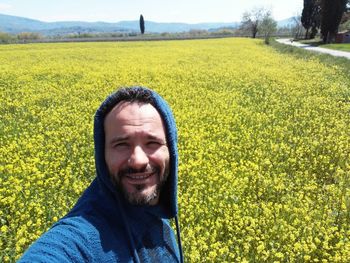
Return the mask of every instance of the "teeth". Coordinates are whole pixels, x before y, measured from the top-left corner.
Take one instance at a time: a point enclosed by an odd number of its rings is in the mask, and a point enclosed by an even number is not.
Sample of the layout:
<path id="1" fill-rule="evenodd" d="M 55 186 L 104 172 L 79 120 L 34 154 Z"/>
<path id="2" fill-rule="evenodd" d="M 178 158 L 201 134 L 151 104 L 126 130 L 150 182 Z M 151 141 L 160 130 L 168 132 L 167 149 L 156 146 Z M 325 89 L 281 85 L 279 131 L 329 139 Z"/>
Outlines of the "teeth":
<path id="1" fill-rule="evenodd" d="M 151 174 L 148 174 L 144 175 L 127 175 L 127 177 L 133 179 L 138 180 L 145 179 L 151 176 Z"/>

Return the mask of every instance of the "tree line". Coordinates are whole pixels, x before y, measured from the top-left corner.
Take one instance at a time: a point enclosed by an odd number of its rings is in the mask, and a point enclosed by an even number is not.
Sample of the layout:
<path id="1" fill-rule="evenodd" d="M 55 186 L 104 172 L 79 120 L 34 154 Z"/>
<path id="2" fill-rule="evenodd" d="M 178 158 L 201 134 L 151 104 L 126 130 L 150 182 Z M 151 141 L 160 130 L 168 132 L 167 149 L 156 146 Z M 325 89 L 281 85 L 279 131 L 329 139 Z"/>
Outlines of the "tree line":
<path id="1" fill-rule="evenodd" d="M 316 34 L 320 31 L 322 39 L 324 43 L 329 43 L 334 41 L 335 37 L 338 32 L 339 26 L 342 21 L 342 18 L 347 17 L 350 19 L 348 16 L 350 9 L 350 0 L 304 0 L 304 4 L 302 13 L 301 18 L 301 22 L 306 31 L 305 36 L 306 39 L 311 39 L 315 38 Z"/>
<path id="2" fill-rule="evenodd" d="M 242 20 L 239 28 L 223 28 L 213 32 L 209 32 L 206 30 L 191 30 L 190 32 L 172 33 L 150 34 L 153 35 L 177 35 L 189 35 L 195 37 L 199 35 L 209 35 L 211 36 L 220 35 L 250 36 L 254 38 L 258 36 L 263 38 L 268 45 L 271 36 L 276 34 L 280 35 L 284 35 L 288 34 L 298 38 L 302 35 L 305 27 L 305 38 L 313 38 L 320 32 L 324 42 L 330 42 L 334 40 L 339 28 L 339 24 L 348 21 L 347 26 L 350 30 L 350 0 L 304 0 L 304 5 L 301 16 L 297 16 L 293 17 L 294 26 L 289 26 L 285 28 L 277 28 L 277 22 L 273 19 L 271 11 L 263 7 L 257 7 L 243 13 Z M 25 32 L 15 35 L 0 32 L 0 43 L 8 43 L 25 42 L 45 38 L 38 33 L 30 32 Z M 137 36 L 137 32 L 127 33 L 86 33 L 80 34 L 79 31 L 77 35 L 71 34 L 55 38 L 73 38 L 120 37 L 118 38 Z M 145 21 L 142 13 L 139 18 L 140 32 L 142 36 L 146 31 Z"/>

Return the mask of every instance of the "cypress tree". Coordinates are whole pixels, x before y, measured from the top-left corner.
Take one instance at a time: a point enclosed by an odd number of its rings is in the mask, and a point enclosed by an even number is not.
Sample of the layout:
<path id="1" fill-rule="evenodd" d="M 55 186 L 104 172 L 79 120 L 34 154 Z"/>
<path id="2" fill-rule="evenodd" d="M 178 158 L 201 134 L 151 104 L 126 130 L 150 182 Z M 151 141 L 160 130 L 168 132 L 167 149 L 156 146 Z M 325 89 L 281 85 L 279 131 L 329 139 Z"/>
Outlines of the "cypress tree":
<path id="1" fill-rule="evenodd" d="M 304 5 L 301 18 L 301 22 L 306 31 L 305 35 L 305 39 L 310 38 L 314 38 L 320 26 L 321 5 L 320 0 L 304 0 Z M 311 30 L 310 35 L 309 32 L 310 28 Z"/>
<path id="2" fill-rule="evenodd" d="M 305 35 L 305 39 L 308 38 L 308 33 L 311 26 L 311 14 L 312 4 L 312 0 L 304 0 L 304 4 L 301 17 L 301 22 L 306 31 Z"/>
<path id="3" fill-rule="evenodd" d="M 322 7 L 321 5 L 322 10 L 321 31 L 322 36 L 324 44 L 325 43 L 329 43 L 333 41 L 338 30 L 339 25 L 344 12 L 346 11 L 346 7 L 348 0 L 322 0 Z"/>
<path id="4" fill-rule="evenodd" d="M 145 25 L 143 16 L 141 13 L 139 21 L 141 34 L 144 34 L 145 29 Z"/>

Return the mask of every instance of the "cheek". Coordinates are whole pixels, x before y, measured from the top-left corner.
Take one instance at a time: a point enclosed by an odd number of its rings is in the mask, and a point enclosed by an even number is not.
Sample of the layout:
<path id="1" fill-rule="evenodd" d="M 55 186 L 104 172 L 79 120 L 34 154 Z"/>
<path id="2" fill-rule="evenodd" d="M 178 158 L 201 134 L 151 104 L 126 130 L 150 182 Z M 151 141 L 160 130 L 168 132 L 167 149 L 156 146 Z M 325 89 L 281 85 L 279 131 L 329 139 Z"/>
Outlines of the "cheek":
<path id="1" fill-rule="evenodd" d="M 108 150 L 105 154 L 105 159 L 108 169 L 111 174 L 114 174 L 118 172 L 127 160 L 127 158 L 123 155 L 119 153 L 113 152 L 108 152 Z"/>
<path id="2" fill-rule="evenodd" d="M 167 149 L 163 149 L 156 152 L 151 156 L 150 155 L 150 160 L 151 160 L 159 166 L 164 170 L 165 169 L 169 166 L 169 153 Z"/>

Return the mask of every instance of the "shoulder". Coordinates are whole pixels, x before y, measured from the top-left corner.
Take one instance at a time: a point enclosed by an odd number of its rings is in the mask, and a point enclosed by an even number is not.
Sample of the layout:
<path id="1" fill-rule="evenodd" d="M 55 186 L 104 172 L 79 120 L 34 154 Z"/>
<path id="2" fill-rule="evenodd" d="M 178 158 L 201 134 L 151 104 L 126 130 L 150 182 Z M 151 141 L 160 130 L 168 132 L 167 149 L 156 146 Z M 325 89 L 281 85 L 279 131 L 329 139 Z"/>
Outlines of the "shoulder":
<path id="1" fill-rule="evenodd" d="M 20 260 L 19 262 L 93 262 L 94 254 L 99 250 L 96 242 L 98 234 L 95 228 L 86 220 L 83 218 L 75 217 L 58 221 L 52 228 L 40 237 L 37 241 L 33 243 Z"/>
<path id="2" fill-rule="evenodd" d="M 22 257 L 19 262 L 55 262 L 59 263 L 72 262 L 130 262 L 130 254 L 128 248 L 128 244 L 124 242 L 123 229 L 114 225 L 103 217 L 96 217 L 96 215 L 84 215 L 82 216 L 73 216 L 64 218 L 60 220 L 48 231 L 32 244 Z"/>

